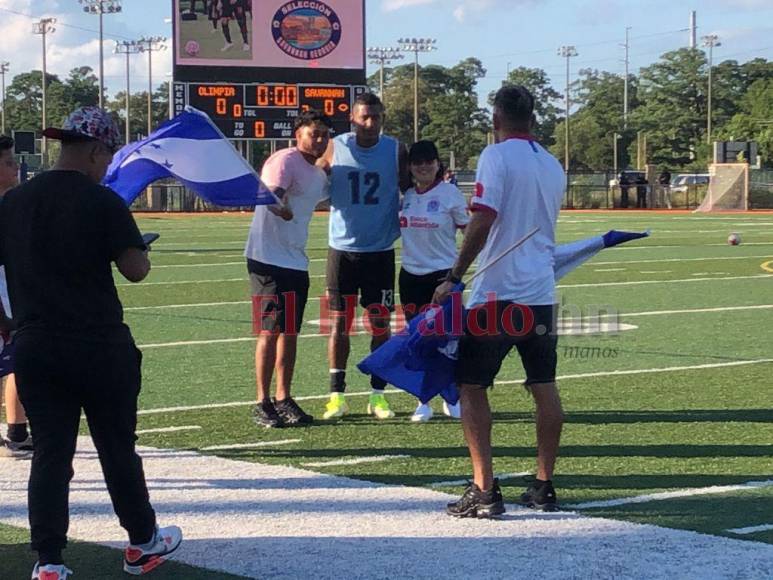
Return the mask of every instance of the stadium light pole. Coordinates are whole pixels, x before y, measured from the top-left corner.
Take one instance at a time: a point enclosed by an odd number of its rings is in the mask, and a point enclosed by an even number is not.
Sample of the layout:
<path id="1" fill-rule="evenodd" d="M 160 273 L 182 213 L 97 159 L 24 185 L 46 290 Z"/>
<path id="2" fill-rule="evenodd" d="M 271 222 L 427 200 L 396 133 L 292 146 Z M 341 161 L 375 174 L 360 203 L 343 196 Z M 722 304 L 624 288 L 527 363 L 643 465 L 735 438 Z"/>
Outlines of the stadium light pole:
<path id="1" fill-rule="evenodd" d="M 426 53 L 437 50 L 436 44 L 438 40 L 429 38 L 402 38 L 397 41 L 402 51 L 414 53 L 414 142 L 418 141 L 419 137 L 418 120 L 419 102 L 418 93 L 418 57 L 419 53 Z"/>
<path id="2" fill-rule="evenodd" d="M 83 7 L 83 11 L 89 14 L 94 14 L 99 16 L 99 107 L 104 109 L 104 52 L 103 15 L 106 14 L 120 13 L 122 11 L 121 0 L 78 0 Z"/>
<path id="3" fill-rule="evenodd" d="M 124 54 L 126 57 L 126 92 L 125 105 L 126 113 L 125 144 L 129 144 L 131 140 L 130 123 L 130 99 L 131 95 L 130 88 L 130 55 L 142 53 L 145 48 L 137 41 L 120 41 L 116 42 L 115 51 L 116 54 Z"/>
<path id="4" fill-rule="evenodd" d="M 1 78 L 0 87 L 1 92 L 0 95 L 0 105 L 2 109 L 0 113 L 0 135 L 5 134 L 6 127 L 5 110 L 5 74 L 9 71 L 10 63 L 6 61 L 0 61 L 0 80 Z"/>
<path id="5" fill-rule="evenodd" d="M 367 55 L 371 64 L 379 64 L 379 87 L 381 100 L 385 105 L 384 82 L 384 69 L 385 65 L 389 65 L 394 60 L 399 60 L 404 58 L 404 57 L 399 48 L 375 47 L 371 47 L 367 49 L 368 53 Z"/>
<path id="6" fill-rule="evenodd" d="M 138 42 L 143 46 L 143 50 L 148 53 L 148 93 L 147 108 L 148 108 L 147 131 L 148 137 L 152 131 L 152 103 L 153 99 L 152 94 L 152 56 L 153 52 L 165 50 L 167 48 L 165 43 L 167 38 L 156 36 L 154 37 L 143 37 Z"/>
<path id="7" fill-rule="evenodd" d="M 570 58 L 578 56 L 578 52 L 574 46 L 569 45 L 558 48 L 558 55 L 566 59 L 566 77 L 565 100 L 566 117 L 565 122 L 565 161 L 564 166 L 566 175 L 567 191 L 569 198 L 569 207 L 573 208 L 573 195 L 571 195 L 569 174 L 570 164 L 570 108 L 571 104 L 570 97 Z"/>
<path id="8" fill-rule="evenodd" d="M 41 121 L 42 125 L 42 130 L 46 130 L 47 120 L 47 112 L 46 108 L 47 96 L 47 78 L 46 39 L 47 35 L 55 32 L 54 24 L 57 22 L 56 18 L 42 18 L 38 21 L 33 23 L 33 33 L 41 35 L 42 39 L 42 104 L 41 109 L 42 117 Z M 41 136 L 41 154 L 43 167 L 47 165 L 47 141 L 45 136 Z"/>
<path id="9" fill-rule="evenodd" d="M 708 65 L 708 80 L 707 103 L 707 143 L 711 146 L 712 118 L 712 79 L 713 57 L 713 51 L 714 47 L 718 47 L 722 45 L 717 34 L 702 36 L 703 46 L 709 48 Z"/>

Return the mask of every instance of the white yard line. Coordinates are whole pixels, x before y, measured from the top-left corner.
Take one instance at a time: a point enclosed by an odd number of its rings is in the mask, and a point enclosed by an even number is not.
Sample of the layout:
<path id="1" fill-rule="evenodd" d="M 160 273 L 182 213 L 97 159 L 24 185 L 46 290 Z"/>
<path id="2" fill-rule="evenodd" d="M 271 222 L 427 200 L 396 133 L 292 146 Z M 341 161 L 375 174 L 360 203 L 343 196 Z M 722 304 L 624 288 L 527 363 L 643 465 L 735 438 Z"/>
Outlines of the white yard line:
<path id="1" fill-rule="evenodd" d="M 221 302 L 199 303 L 193 303 L 177 304 L 153 306 L 126 307 L 122 308 L 125 312 L 130 311 L 142 311 L 146 310 L 169 309 L 192 308 L 214 307 L 234 305 L 240 305 L 251 304 L 251 301 L 247 300 L 243 301 L 231 301 Z"/>
<path id="2" fill-rule="evenodd" d="M 287 580 L 300 578 L 370 580 L 402 579 L 419 580 L 486 578 L 577 578 L 676 579 L 763 578 L 773 576 L 773 545 L 594 517 L 584 513 L 565 512 L 544 514 L 510 505 L 502 521 L 449 518 L 444 512 L 446 501 L 459 498 L 430 489 L 398 485 L 388 486 L 279 465 L 269 465 L 172 450 L 139 448 L 153 504 L 161 523 L 180 525 L 186 539 L 172 558 L 191 565 L 248 577 Z M 90 451 L 76 455 L 70 497 L 70 538 L 117 547 L 125 547 L 126 535 L 114 515 L 91 440 L 81 436 L 77 448 Z M 30 462 L 10 461 L 0 471 L 0 520 L 6 524 L 27 529 L 27 484 Z M 334 565 L 326 567 L 324 557 L 335 553 Z M 115 551 L 113 565 L 118 566 L 122 553 Z M 547 552 L 561 557 L 534 557 Z"/>
<path id="3" fill-rule="evenodd" d="M 467 485 L 470 480 L 468 479 L 461 479 L 457 480 L 440 481 L 431 483 L 428 485 L 433 488 L 446 487 L 455 487 Z M 530 472 L 523 472 L 519 473 L 509 473 L 495 474 L 494 477 L 500 481 L 519 478 L 531 475 L 533 474 Z"/>
<path id="4" fill-rule="evenodd" d="M 186 426 L 179 426 L 159 428 L 154 428 L 139 430 L 135 432 L 138 435 L 143 434 L 166 433 L 183 431 L 198 430 L 202 429 L 202 427 L 198 425 L 190 425 Z"/>
<path id="5" fill-rule="evenodd" d="M 644 503 L 654 501 L 658 501 L 712 494 L 719 494 L 752 489 L 759 489 L 773 486 L 773 480 L 767 480 L 763 481 L 751 481 L 742 484 L 693 488 L 635 496 L 617 499 L 585 502 L 568 505 L 564 507 L 575 509 L 589 509 L 613 507 L 624 505 Z"/>
<path id="6" fill-rule="evenodd" d="M 761 279 L 773 277 L 773 274 L 761 274 L 755 275 L 724 277 L 696 278 L 685 279 L 657 280 L 625 281 L 621 282 L 587 283 L 556 285 L 558 289 L 566 288 L 571 288 L 623 286 L 649 285 L 652 284 L 668 284 L 709 281 L 714 282 L 728 280 Z"/>
<path id="7" fill-rule="evenodd" d="M 306 467 L 326 467 L 352 465 L 389 461 L 397 459 L 401 459 L 410 458 L 410 455 L 401 454 L 399 455 L 385 455 L 334 460 L 318 462 L 313 462 L 303 463 L 302 465 Z"/>
<path id="8" fill-rule="evenodd" d="M 729 260 L 750 259 L 769 258 L 773 257 L 773 254 L 766 254 L 764 255 L 742 256 L 705 257 L 707 258 L 683 258 L 661 259 L 634 260 L 626 261 L 591 261 L 586 264 L 592 266 L 607 265 L 630 264 L 652 263 L 671 262 L 715 261 L 713 260 Z"/>
<path id="9" fill-rule="evenodd" d="M 671 270 L 663 270 L 661 271 L 640 271 L 640 274 L 663 274 L 670 273 L 673 271 Z"/>
<path id="10" fill-rule="evenodd" d="M 649 374 L 669 372 L 677 372 L 691 370 L 697 370 L 751 365 L 769 363 L 773 363 L 773 358 L 765 358 L 767 359 L 746 360 L 721 363 L 713 363 L 696 365 L 678 366 L 658 368 L 635 369 L 597 372 L 557 376 L 555 380 L 581 379 L 585 378 L 619 376 L 642 374 Z M 521 383 L 523 379 L 500 381 L 495 381 L 495 384 L 516 384 Z"/>
<path id="11" fill-rule="evenodd" d="M 773 531 L 773 524 L 761 524 L 763 525 L 752 526 L 740 528 L 727 529 L 726 532 L 735 534 L 744 535 L 758 533 L 760 532 Z"/>
<path id="12" fill-rule="evenodd" d="M 765 309 L 769 309 L 773 308 L 773 304 L 766 304 L 762 305 L 734 306 L 709 308 L 681 309 L 650 311 L 634 312 L 628 313 L 624 312 L 611 314 L 601 314 L 600 317 L 631 317 L 654 316 L 679 314 L 702 313 L 726 312 Z"/>
<path id="13" fill-rule="evenodd" d="M 251 401 L 246 401 L 206 404 L 190 406 L 181 406 L 138 410 L 138 415 L 162 414 L 166 413 L 182 411 L 203 410 L 216 408 L 237 407 L 251 405 L 255 405 L 255 400 Z M 316 400 L 326 400 L 330 398 L 330 393 L 322 395 L 292 397 L 297 401 Z M 373 393 L 369 390 L 361 392 L 347 392 L 346 397 L 352 397 L 367 396 Z M 390 391 L 391 394 L 396 391 Z"/>
<path id="14" fill-rule="evenodd" d="M 627 269 L 625 268 L 605 268 L 603 269 L 594 269 L 594 272 L 617 272 L 624 271 Z"/>
<path id="15" fill-rule="evenodd" d="M 674 283 L 708 281 L 727 280 L 736 280 L 773 277 L 773 274 L 761 274 L 757 275 L 722 277 L 661 280 L 624 281 L 616 282 L 591 283 L 556 285 L 557 288 L 601 287 L 610 286 L 632 286 L 646 284 L 670 284 Z M 138 288 L 150 285 L 175 285 L 244 282 L 248 281 L 246 277 L 239 278 L 174 281 L 162 282 L 144 282 L 140 284 L 126 283 L 115 284 L 118 287 L 129 287 Z M 324 278 L 326 275 L 315 275 L 310 278 Z M 308 300 L 310 301 L 319 300 L 316 296 Z M 702 273 L 697 275 L 709 274 L 707 273 Z"/>
<path id="16" fill-rule="evenodd" d="M 285 445 L 292 444 L 301 442 L 301 439 L 287 439 L 285 440 L 266 441 L 250 443 L 217 445 L 202 447 L 200 451 L 217 451 L 228 450 L 253 449 Z"/>
<path id="17" fill-rule="evenodd" d="M 773 359 L 759 359 L 748 361 L 737 361 L 722 363 L 673 367 L 624 370 L 558 376 L 556 380 L 566 380 L 608 376 L 642 374 L 665 372 L 676 372 L 688 370 L 699 370 L 707 368 L 712 368 L 749 365 L 773 362 Z M 138 411 L 138 415 L 145 415 L 213 409 L 254 405 L 256 401 L 241 401 L 235 402 L 214 403 L 198 405 L 143 409 Z M 295 397 L 295 401 L 314 400 L 325 400 L 329 398 L 329 394 Z M 346 397 L 366 396 L 371 394 L 371 390 L 359 392 L 347 392 Z M 508 381 L 497 381 L 496 384 L 514 384 L 521 383 L 523 379 Z M 389 389 L 388 394 L 407 394 L 402 391 Z"/>

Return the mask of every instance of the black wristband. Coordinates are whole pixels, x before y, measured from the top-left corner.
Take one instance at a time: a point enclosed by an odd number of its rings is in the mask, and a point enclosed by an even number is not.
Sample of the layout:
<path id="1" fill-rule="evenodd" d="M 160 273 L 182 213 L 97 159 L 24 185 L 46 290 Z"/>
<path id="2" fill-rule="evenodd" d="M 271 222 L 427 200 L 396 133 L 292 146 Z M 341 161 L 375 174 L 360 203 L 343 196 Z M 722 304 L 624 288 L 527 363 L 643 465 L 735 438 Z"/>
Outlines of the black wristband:
<path id="1" fill-rule="evenodd" d="M 450 282 L 453 284 L 458 284 L 462 282 L 462 279 L 453 275 L 451 271 L 449 271 L 449 272 L 446 276 L 445 281 Z"/>

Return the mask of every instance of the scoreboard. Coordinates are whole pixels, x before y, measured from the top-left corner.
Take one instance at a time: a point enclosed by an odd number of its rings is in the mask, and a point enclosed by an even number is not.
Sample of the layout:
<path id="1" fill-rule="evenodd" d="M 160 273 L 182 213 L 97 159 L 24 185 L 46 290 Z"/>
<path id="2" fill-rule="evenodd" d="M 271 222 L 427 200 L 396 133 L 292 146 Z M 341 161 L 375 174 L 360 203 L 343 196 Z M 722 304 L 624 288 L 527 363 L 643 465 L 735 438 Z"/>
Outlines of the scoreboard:
<path id="1" fill-rule="evenodd" d="M 364 86 L 322 84 L 265 83 L 174 83 L 174 102 L 175 114 L 179 114 L 185 106 L 189 105 L 207 114 L 228 139 L 251 140 L 292 139 L 294 122 L 300 113 L 312 109 L 318 110 L 331 118 L 334 135 L 350 131 L 350 113 L 355 97 L 366 90 Z"/>

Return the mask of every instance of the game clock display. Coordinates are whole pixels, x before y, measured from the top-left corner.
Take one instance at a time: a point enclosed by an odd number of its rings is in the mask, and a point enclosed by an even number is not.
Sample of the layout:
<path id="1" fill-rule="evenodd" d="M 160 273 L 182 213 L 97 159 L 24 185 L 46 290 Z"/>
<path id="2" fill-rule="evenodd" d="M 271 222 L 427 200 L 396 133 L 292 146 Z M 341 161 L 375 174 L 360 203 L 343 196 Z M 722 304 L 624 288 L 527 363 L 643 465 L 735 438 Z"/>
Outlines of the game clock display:
<path id="1" fill-rule="evenodd" d="M 180 112 L 186 104 L 206 113 L 229 139 L 293 139 L 293 127 L 295 119 L 301 112 L 311 109 L 319 110 L 331 118 L 335 135 L 350 131 L 350 114 L 353 100 L 365 88 L 348 85 L 321 85 L 269 83 L 259 84 L 229 84 L 175 83 L 174 103 L 176 113 Z"/>

